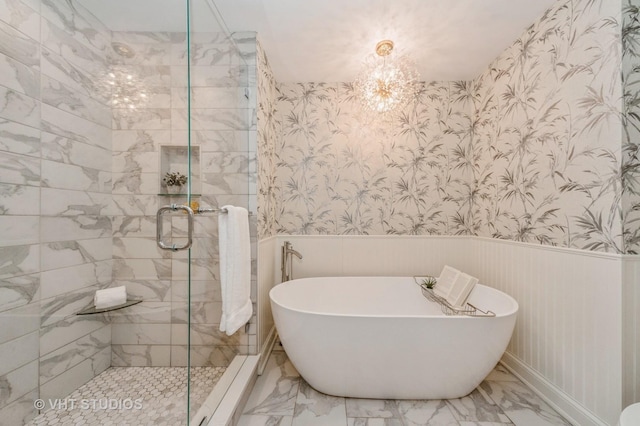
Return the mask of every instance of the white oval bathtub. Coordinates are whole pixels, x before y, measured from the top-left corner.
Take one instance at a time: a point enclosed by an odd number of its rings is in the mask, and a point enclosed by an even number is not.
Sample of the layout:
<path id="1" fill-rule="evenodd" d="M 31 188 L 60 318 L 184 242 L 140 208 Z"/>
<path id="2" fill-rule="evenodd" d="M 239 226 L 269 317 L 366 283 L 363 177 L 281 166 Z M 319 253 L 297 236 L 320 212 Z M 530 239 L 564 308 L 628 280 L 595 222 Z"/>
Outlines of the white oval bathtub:
<path id="1" fill-rule="evenodd" d="M 445 316 L 437 304 L 426 299 L 412 277 L 325 277 L 292 280 L 275 286 L 270 292 L 271 305 L 277 330 L 286 353 L 303 378 L 314 388 L 326 394 L 349 397 L 383 399 L 445 399 L 458 398 L 469 394 L 494 368 L 505 350 L 514 328 L 518 306 L 515 300 L 506 294 L 483 285 L 476 285 L 468 301 L 481 309 L 496 312 L 496 318 Z"/>

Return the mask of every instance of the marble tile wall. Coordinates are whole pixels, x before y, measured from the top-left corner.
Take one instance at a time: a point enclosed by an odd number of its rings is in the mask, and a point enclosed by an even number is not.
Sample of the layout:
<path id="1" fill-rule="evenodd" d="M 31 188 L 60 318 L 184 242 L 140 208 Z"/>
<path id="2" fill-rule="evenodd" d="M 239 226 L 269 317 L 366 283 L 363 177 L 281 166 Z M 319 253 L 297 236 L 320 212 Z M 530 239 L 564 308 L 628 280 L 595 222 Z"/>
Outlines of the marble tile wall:
<path id="1" fill-rule="evenodd" d="M 115 207 L 113 226 L 114 285 L 125 285 L 130 295 L 144 299 L 143 303 L 112 315 L 112 366 L 183 366 L 187 364 L 187 338 L 191 332 L 191 366 L 226 366 L 236 354 L 256 353 L 255 315 L 247 332 L 243 328 L 231 337 L 220 332 L 221 300 L 219 277 L 217 213 L 196 216 L 190 262 L 186 251 L 172 253 L 160 250 L 155 243 L 155 212 L 160 206 L 172 203 L 186 203 L 186 196 L 159 196 L 161 149 L 163 145 L 186 146 L 188 142 L 187 111 L 186 38 L 184 33 L 113 32 L 113 41 L 129 47 L 133 57 L 116 57 L 116 63 L 138 76 L 150 95 L 148 104 L 132 113 L 124 109 L 113 109 L 113 195 Z M 249 147 L 249 134 L 255 125 L 246 92 L 249 70 L 227 37 L 218 33 L 192 33 L 191 64 L 192 145 L 200 148 L 200 188 L 193 186 L 194 200 L 204 207 L 218 207 L 231 204 L 255 210 L 255 168 L 255 150 Z M 185 216 L 177 214 L 166 219 L 165 229 L 171 229 L 165 238 L 182 245 L 187 226 Z M 254 260 L 257 250 L 255 245 L 256 223 L 254 215 L 251 219 Z M 191 330 L 188 325 L 190 287 L 191 291 Z M 191 284 L 187 282 L 190 264 Z"/>
<path id="2" fill-rule="evenodd" d="M 0 201 L 0 228 L 3 236 L 0 246 L 0 417 L 18 424 L 36 414 L 32 404 L 35 398 L 53 398 L 65 395 L 109 366 L 110 360 L 111 327 L 103 317 L 79 317 L 74 314 L 90 304 L 95 290 L 111 283 L 111 111 L 93 83 L 99 80 L 108 58 L 109 31 L 80 5 L 74 2 L 18 0 L 0 0 Z"/>
<path id="3" fill-rule="evenodd" d="M 0 243 L 0 418 L 11 418 L 18 424 L 34 416 L 33 399 L 63 397 L 110 365 L 187 365 L 187 332 L 192 332 L 192 365 L 226 366 L 236 353 L 256 352 L 256 316 L 248 330 L 229 337 L 218 332 L 220 301 L 217 242 L 217 215 L 198 216 L 191 265 L 191 330 L 187 329 L 188 260 L 184 252 L 172 256 L 155 248 L 155 212 L 160 205 L 184 200 L 159 196 L 159 159 L 160 145 L 187 145 L 186 74 L 185 33 L 113 33 L 75 1 L 0 0 L 0 230 L 3 236 Z M 255 149 L 249 145 L 249 132 L 255 133 L 255 111 L 249 108 L 245 90 L 249 69 L 223 35 L 193 34 L 192 90 L 193 124 L 192 143 L 200 147 L 202 180 L 200 203 L 205 206 L 240 205 L 255 211 Z M 146 107 L 130 111 L 111 107 L 101 85 L 106 73 L 116 65 L 137 73 L 150 96 Z M 125 284 L 130 295 L 144 298 L 145 303 L 110 315 L 83 317 L 74 314 L 91 304 L 96 289 Z M 178 242 L 186 236 L 184 217 L 171 217 L 171 238 Z M 131 57 L 119 56 L 110 43 L 125 43 L 135 54 Z M 251 223 L 255 258 L 256 216 Z"/>

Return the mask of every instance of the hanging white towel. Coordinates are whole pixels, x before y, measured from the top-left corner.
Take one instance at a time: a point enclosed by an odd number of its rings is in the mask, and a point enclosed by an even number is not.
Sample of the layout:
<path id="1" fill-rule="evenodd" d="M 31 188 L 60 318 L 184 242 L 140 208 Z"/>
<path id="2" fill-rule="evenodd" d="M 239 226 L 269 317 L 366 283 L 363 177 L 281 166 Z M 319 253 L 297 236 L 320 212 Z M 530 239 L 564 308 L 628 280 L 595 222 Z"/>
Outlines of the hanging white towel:
<path id="1" fill-rule="evenodd" d="M 222 314 L 220 322 L 220 330 L 226 332 L 227 335 L 232 335 L 251 318 L 253 311 L 250 295 L 251 272 L 250 243 L 248 217 L 248 211 L 244 208 L 227 205 L 222 207 L 227 213 L 220 212 L 218 221 L 220 262 L 220 273 L 222 304 Z"/>

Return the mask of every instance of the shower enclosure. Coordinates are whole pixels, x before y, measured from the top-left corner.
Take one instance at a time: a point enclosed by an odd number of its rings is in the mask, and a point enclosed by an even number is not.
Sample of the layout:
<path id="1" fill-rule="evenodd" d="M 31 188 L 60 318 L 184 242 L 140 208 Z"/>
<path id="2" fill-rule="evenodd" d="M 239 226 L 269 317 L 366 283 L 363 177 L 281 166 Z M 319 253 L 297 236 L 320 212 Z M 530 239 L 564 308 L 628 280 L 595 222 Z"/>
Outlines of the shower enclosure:
<path id="1" fill-rule="evenodd" d="M 248 87 L 250 70 L 211 0 L 17 0 L 0 3 L 0 159 L 0 425 L 63 423 L 84 419 L 89 424 L 102 424 L 107 417 L 116 424 L 188 424 L 196 412 L 236 354 L 255 353 L 255 320 L 231 337 L 217 331 L 221 307 L 218 264 L 217 213 L 195 214 L 192 245 L 186 250 L 161 250 L 156 242 L 156 211 L 166 205 L 214 208 L 229 204 L 250 208 L 251 181 L 249 132 L 253 118 Z M 189 216 L 174 207 L 161 216 L 164 243 L 186 246 Z M 97 313 L 91 309 L 96 290 L 125 285 L 129 299 L 142 302 L 121 309 Z M 186 184 L 174 191 L 163 179 L 170 172 L 187 176 Z"/>

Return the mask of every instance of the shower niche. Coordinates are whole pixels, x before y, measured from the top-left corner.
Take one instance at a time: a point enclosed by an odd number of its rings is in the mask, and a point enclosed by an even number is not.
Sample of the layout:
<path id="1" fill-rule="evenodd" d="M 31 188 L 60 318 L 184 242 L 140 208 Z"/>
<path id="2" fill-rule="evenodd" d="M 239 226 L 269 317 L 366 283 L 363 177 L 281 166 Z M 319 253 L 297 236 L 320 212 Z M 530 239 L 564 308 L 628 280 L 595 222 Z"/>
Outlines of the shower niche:
<path id="1" fill-rule="evenodd" d="M 160 158 L 159 195 L 164 196 L 186 196 L 188 192 L 188 185 L 191 184 L 191 196 L 199 196 L 201 192 L 200 163 L 200 150 L 198 146 L 192 146 L 190 151 L 187 146 L 161 145 Z"/>

